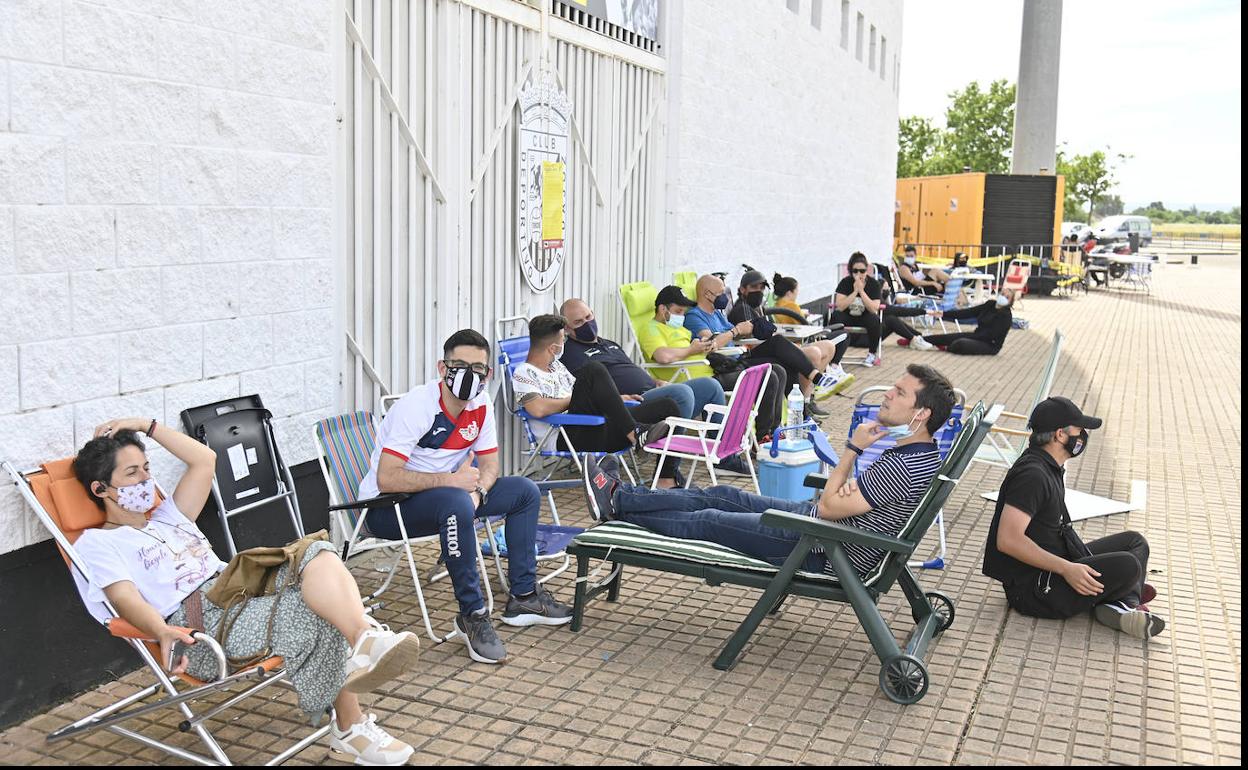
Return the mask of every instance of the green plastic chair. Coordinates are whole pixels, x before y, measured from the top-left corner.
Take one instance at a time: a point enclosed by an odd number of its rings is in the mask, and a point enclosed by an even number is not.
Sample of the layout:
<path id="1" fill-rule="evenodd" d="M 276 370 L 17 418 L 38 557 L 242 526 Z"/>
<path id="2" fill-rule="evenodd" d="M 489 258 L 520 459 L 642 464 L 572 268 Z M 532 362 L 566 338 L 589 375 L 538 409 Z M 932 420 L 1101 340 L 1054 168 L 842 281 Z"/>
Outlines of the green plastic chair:
<path id="1" fill-rule="evenodd" d="M 629 320 L 629 331 L 628 352 L 645 370 L 676 370 L 670 381 L 675 382 L 691 379 L 688 367 L 699 365 L 710 365 L 706 359 L 687 359 L 675 364 L 658 364 L 646 359 L 639 343 L 638 329 L 654 320 L 655 306 L 658 290 L 646 280 L 620 286 L 618 295 L 622 306 Z"/>
<path id="2" fill-rule="evenodd" d="M 673 273 L 672 284 L 680 287 L 687 297 L 695 301 L 697 300 L 696 293 L 696 283 L 699 275 L 693 271 L 682 271 Z"/>
<path id="3" fill-rule="evenodd" d="M 908 564 L 1003 408 L 1000 404 L 987 409 L 981 401 L 965 416 L 964 426 L 910 519 L 895 537 L 835 522 L 773 510 L 764 512 L 761 524 L 796 531 L 801 537 L 781 568 L 714 543 L 666 537 L 626 522 L 610 521 L 590 529 L 575 538 L 567 550 L 577 558 L 577 578 L 571 628 L 575 633 L 582 628 L 586 604 L 604 591 L 609 602 L 619 600 L 624 564 L 701 578 L 711 585 L 731 584 L 765 589 L 759 599 L 714 662 L 715 669 L 729 669 L 766 615 L 777 613 L 784 599 L 791 595 L 850 604 L 882 665 L 878 681 L 887 697 L 901 704 L 917 703 L 927 692 L 930 676 L 923 659 L 931 640 L 953 624 L 955 603 L 943 593 L 923 590 Z M 915 623 L 904 646 L 898 644 L 877 604 L 880 598 L 899 584 Z M 869 574 L 858 575 L 843 548 L 848 543 L 884 550 L 887 554 Z M 822 547 L 838 575 L 800 571 L 800 567 L 814 548 Z M 589 569 L 591 559 L 611 561 L 613 569 L 604 581 L 592 585 Z M 812 473 L 806 480 L 807 486 L 822 488 L 828 477 Z"/>

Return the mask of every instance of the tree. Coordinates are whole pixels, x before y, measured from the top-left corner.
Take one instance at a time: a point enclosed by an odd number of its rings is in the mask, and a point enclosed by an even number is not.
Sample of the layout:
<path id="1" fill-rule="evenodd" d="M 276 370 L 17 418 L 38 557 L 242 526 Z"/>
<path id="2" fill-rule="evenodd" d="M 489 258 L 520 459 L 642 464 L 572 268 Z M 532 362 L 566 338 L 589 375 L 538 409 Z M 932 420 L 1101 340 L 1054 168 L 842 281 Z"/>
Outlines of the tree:
<path id="1" fill-rule="evenodd" d="M 1094 214 L 1098 219 L 1114 215 L 1122 214 L 1125 210 L 1125 206 L 1120 196 L 1116 195 L 1108 195 L 1098 202 L 1094 207 Z"/>
<path id="2" fill-rule="evenodd" d="M 991 83 L 986 91 L 982 91 L 977 82 L 972 82 L 960 91 L 950 93 L 951 104 L 946 113 L 946 130 L 940 153 L 946 173 L 957 173 L 968 165 L 972 171 L 991 173 L 1008 173 L 1012 151 L 1012 137 L 1015 109 L 1016 87 L 1005 80 L 998 80 Z"/>
<path id="3" fill-rule="evenodd" d="M 929 119 L 915 116 L 901 119 L 899 126 L 899 136 L 897 170 L 897 177 L 902 178 L 926 175 L 930 173 L 930 166 L 940 144 L 941 133 Z"/>
<path id="4" fill-rule="evenodd" d="M 984 91 L 976 81 L 949 94 L 950 104 L 945 113 L 945 129 L 937 128 L 928 118 L 908 117 L 900 120 L 897 174 L 899 178 L 915 176 L 960 173 L 966 166 L 975 172 L 1008 173 L 1011 155 L 1016 87 L 1004 80 L 992 82 Z"/>
<path id="5" fill-rule="evenodd" d="M 1098 150 L 1086 155 L 1075 155 L 1068 159 L 1061 150 L 1057 155 L 1058 173 L 1065 177 L 1066 200 L 1064 208 L 1068 218 L 1076 219 L 1069 215 L 1073 204 L 1080 209 L 1086 202 L 1087 220 L 1091 224 L 1096 201 L 1107 193 L 1116 182 L 1114 175 L 1117 166 L 1130 157 L 1120 153 L 1110 157 L 1105 152 Z"/>

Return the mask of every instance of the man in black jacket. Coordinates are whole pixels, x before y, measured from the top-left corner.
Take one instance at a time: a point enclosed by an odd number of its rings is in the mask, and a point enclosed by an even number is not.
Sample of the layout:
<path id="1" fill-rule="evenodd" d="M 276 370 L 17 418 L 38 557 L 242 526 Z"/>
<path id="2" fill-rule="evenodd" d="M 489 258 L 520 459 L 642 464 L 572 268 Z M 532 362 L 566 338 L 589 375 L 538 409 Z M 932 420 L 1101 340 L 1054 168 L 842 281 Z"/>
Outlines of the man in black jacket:
<path id="1" fill-rule="evenodd" d="M 1012 308 L 1016 295 L 1013 289 L 1005 289 L 994 299 L 972 307 L 934 313 L 935 317 L 953 320 L 974 320 L 978 323 L 972 332 L 935 335 L 925 335 L 924 339 L 932 345 L 952 353 L 966 355 L 994 355 L 1000 351 L 1012 326 Z"/>

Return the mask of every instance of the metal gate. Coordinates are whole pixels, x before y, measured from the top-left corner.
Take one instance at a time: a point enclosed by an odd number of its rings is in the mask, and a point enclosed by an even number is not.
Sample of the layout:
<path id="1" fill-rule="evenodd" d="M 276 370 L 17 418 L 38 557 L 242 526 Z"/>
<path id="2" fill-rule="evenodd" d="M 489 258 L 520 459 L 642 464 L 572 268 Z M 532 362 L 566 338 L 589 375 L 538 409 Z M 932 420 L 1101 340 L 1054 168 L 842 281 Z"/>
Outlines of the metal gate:
<path id="1" fill-rule="evenodd" d="M 605 336 L 618 337 L 626 322 L 614 298 L 618 284 L 641 279 L 662 280 L 668 271 L 663 254 L 666 87 L 664 58 L 551 15 L 551 0 L 345 0 L 341 7 L 337 83 L 339 127 L 337 280 L 342 369 L 340 407 L 378 411 L 383 395 L 403 392 L 433 376 L 442 341 L 457 329 L 472 327 L 493 341 L 496 318 L 549 312 L 566 297 L 583 297 L 597 310 Z M 544 64 L 552 68 L 573 105 L 572 148 L 568 165 L 567 258 L 552 292 L 535 296 L 521 276 L 516 247 L 517 93 Z M 505 447 L 515 448 L 510 420 L 499 419 Z"/>

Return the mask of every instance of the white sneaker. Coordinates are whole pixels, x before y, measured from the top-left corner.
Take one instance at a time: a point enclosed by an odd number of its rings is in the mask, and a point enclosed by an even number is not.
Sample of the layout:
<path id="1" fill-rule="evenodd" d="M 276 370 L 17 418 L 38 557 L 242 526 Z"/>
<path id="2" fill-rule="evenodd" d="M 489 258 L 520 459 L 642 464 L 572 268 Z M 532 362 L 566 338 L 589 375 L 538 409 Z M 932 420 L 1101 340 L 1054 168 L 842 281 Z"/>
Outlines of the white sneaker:
<path id="1" fill-rule="evenodd" d="M 331 724 L 330 735 L 330 750 L 354 757 L 354 764 L 373 766 L 405 765 L 413 753 L 413 747 L 391 736 L 376 723 L 376 715 L 368 714 L 364 720 L 351 726 L 349 730 L 340 731 L 335 723 Z"/>
<path id="2" fill-rule="evenodd" d="M 825 374 L 832 377 L 836 382 L 842 380 L 848 376 L 847 372 L 843 368 L 839 363 L 830 363 L 825 370 Z"/>
<path id="3" fill-rule="evenodd" d="M 928 342 L 920 335 L 913 338 L 910 342 L 910 347 L 919 350 L 931 350 L 936 349 L 934 345 Z"/>
<path id="4" fill-rule="evenodd" d="M 879 360 L 877 356 L 873 353 L 867 353 L 864 359 L 863 364 L 864 366 L 871 367 L 879 365 Z"/>
<path id="5" fill-rule="evenodd" d="M 854 375 L 845 373 L 842 371 L 840 376 L 838 377 L 829 373 L 822 375 L 811 396 L 816 400 L 823 400 L 843 391 L 846 387 L 854 381 Z"/>
<path id="6" fill-rule="evenodd" d="M 345 668 L 346 678 L 343 688 L 350 692 L 357 693 L 370 692 L 382 684 L 401 674 L 412 666 L 419 655 L 419 639 L 411 632 L 394 633 L 386 626 L 377 623 L 370 616 L 369 621 L 373 626 L 362 634 L 352 649 Z"/>

